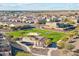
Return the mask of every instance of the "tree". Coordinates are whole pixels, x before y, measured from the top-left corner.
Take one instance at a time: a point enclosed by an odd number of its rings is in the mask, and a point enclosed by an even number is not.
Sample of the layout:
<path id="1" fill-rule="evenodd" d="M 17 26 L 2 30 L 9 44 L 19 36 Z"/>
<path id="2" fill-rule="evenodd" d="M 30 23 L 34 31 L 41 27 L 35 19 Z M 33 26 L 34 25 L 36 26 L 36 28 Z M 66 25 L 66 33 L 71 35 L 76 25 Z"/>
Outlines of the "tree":
<path id="1" fill-rule="evenodd" d="M 70 31 L 70 33 L 69 31 L 67 35 L 70 37 L 72 37 L 77 34 L 76 33 L 75 31 Z"/>
<path id="2" fill-rule="evenodd" d="M 63 41 L 58 41 L 57 44 L 58 48 L 64 48 L 64 46 L 65 42 Z"/>
<path id="3" fill-rule="evenodd" d="M 74 21 L 70 21 L 67 23 L 71 24 L 75 24 L 75 22 Z"/>
<path id="4" fill-rule="evenodd" d="M 79 30 L 79 24 L 77 24 L 76 29 Z"/>
<path id="5" fill-rule="evenodd" d="M 78 15 L 77 11 L 75 14 L 76 15 Z"/>
<path id="6" fill-rule="evenodd" d="M 4 28 L 3 27 L 3 25 L 0 25 L 0 29 Z"/>
<path id="7" fill-rule="evenodd" d="M 75 24 L 75 22 L 70 19 L 67 18 L 63 21 L 68 23 L 71 24 Z"/>
<path id="8" fill-rule="evenodd" d="M 17 30 L 16 27 L 10 27 L 12 31 Z"/>
<path id="9" fill-rule="evenodd" d="M 67 18 L 63 21 L 65 22 L 69 22 L 69 19 Z"/>
<path id="10" fill-rule="evenodd" d="M 45 42 L 46 45 L 49 45 L 52 41 L 50 39 L 46 39 Z"/>
<path id="11" fill-rule="evenodd" d="M 69 38 L 69 36 L 65 36 L 61 38 L 62 40 L 62 41 L 66 42 Z"/>
<path id="12" fill-rule="evenodd" d="M 50 22 L 53 22 L 53 20 L 54 19 L 50 18 Z"/>
<path id="13" fill-rule="evenodd" d="M 39 20 L 39 24 L 46 24 L 46 20 L 45 19 L 43 20 Z"/>
<path id="14" fill-rule="evenodd" d="M 79 17 L 77 20 L 77 23 L 79 23 Z"/>

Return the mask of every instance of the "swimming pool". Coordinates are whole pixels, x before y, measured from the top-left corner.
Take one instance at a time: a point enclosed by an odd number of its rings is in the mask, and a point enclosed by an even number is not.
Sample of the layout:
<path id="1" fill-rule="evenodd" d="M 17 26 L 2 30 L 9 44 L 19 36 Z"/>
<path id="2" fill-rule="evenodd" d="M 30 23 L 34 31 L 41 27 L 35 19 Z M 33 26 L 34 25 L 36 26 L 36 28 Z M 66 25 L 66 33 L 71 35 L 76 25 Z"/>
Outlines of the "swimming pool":
<path id="1" fill-rule="evenodd" d="M 51 48 L 56 48 L 57 46 L 58 45 L 54 42 L 53 42 L 47 46 Z"/>
<path id="2" fill-rule="evenodd" d="M 33 46 L 33 43 L 29 42 L 20 42 L 28 46 Z"/>

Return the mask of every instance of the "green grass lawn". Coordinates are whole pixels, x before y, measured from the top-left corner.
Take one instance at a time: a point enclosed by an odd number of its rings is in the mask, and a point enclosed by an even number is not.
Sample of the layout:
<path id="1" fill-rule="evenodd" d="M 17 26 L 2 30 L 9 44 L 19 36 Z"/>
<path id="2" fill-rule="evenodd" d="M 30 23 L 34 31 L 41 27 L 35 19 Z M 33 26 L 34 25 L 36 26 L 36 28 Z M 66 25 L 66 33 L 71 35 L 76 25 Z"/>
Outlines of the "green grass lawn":
<path id="1" fill-rule="evenodd" d="M 33 56 L 29 53 L 27 53 L 20 51 L 16 53 L 16 56 Z"/>
<path id="2" fill-rule="evenodd" d="M 58 32 L 50 30 L 45 30 L 39 29 L 33 28 L 35 29 L 27 30 L 21 30 L 12 32 L 6 33 L 9 35 L 13 35 L 14 39 L 15 38 L 22 36 L 27 36 L 27 33 L 34 32 L 40 33 L 40 35 L 47 38 L 51 38 L 52 40 L 52 42 L 56 42 L 61 39 L 61 38 L 65 36 L 65 33 L 63 32 Z"/>

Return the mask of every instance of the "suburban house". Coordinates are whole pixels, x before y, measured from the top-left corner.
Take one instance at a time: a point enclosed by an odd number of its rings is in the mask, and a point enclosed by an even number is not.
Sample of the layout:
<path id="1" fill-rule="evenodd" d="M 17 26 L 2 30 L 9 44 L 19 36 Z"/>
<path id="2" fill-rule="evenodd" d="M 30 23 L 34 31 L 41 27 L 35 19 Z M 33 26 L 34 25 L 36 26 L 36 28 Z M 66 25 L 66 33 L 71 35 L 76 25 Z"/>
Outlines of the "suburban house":
<path id="1" fill-rule="evenodd" d="M 57 27 L 56 22 L 47 22 L 46 25 L 47 26 L 55 28 Z"/>
<path id="2" fill-rule="evenodd" d="M 7 25 L 9 24 L 5 23 L 0 22 L 0 25 L 5 26 L 9 26 Z"/>
<path id="3" fill-rule="evenodd" d="M 33 33 L 32 34 L 30 33 L 29 32 L 27 37 L 24 37 L 19 41 L 27 45 L 30 45 L 34 47 L 45 47 L 46 46 L 45 43 L 45 39 L 47 39 L 43 37 L 38 35 L 39 34 Z M 34 34 L 34 35 L 33 36 L 33 34 Z"/>
<path id="4" fill-rule="evenodd" d="M 43 26 L 43 28 L 53 30 L 63 30 L 63 28 L 58 28 L 57 22 L 49 22 L 44 25 L 46 26 Z"/>
<path id="5" fill-rule="evenodd" d="M 43 26 L 43 28 L 48 29 L 61 31 L 66 30 L 75 29 L 75 25 L 72 25 L 68 23 L 60 22 L 48 22 L 44 25 L 46 26 Z"/>
<path id="6" fill-rule="evenodd" d="M 13 24 L 8 25 L 11 27 L 15 27 L 15 25 Z"/>
<path id="7" fill-rule="evenodd" d="M 0 33 L 0 56 L 7 56 L 11 55 L 10 43 L 6 40 L 6 37 L 4 37 L 4 34 Z"/>

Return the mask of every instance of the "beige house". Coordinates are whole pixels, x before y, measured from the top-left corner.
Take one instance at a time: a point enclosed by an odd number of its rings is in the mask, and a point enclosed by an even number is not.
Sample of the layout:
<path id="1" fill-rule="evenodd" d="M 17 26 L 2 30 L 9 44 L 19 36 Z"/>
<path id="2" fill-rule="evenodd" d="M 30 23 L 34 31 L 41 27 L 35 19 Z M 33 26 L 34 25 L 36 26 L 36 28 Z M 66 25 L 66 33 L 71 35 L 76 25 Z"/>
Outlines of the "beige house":
<path id="1" fill-rule="evenodd" d="M 26 42 L 33 43 L 33 47 L 44 47 L 45 45 L 45 38 L 44 37 L 37 35 L 39 34 L 33 33 L 28 33 L 28 37 L 23 37 L 21 41 L 22 42 Z"/>
<path id="2" fill-rule="evenodd" d="M 56 22 L 47 22 L 46 25 L 47 26 L 51 27 L 52 29 L 52 27 L 55 28 L 57 27 Z"/>
<path id="3" fill-rule="evenodd" d="M 15 25 L 13 24 L 8 25 L 11 27 L 15 27 Z"/>
<path id="4" fill-rule="evenodd" d="M 9 26 L 7 25 L 9 24 L 5 23 L 0 22 L 0 25 L 5 26 Z"/>

